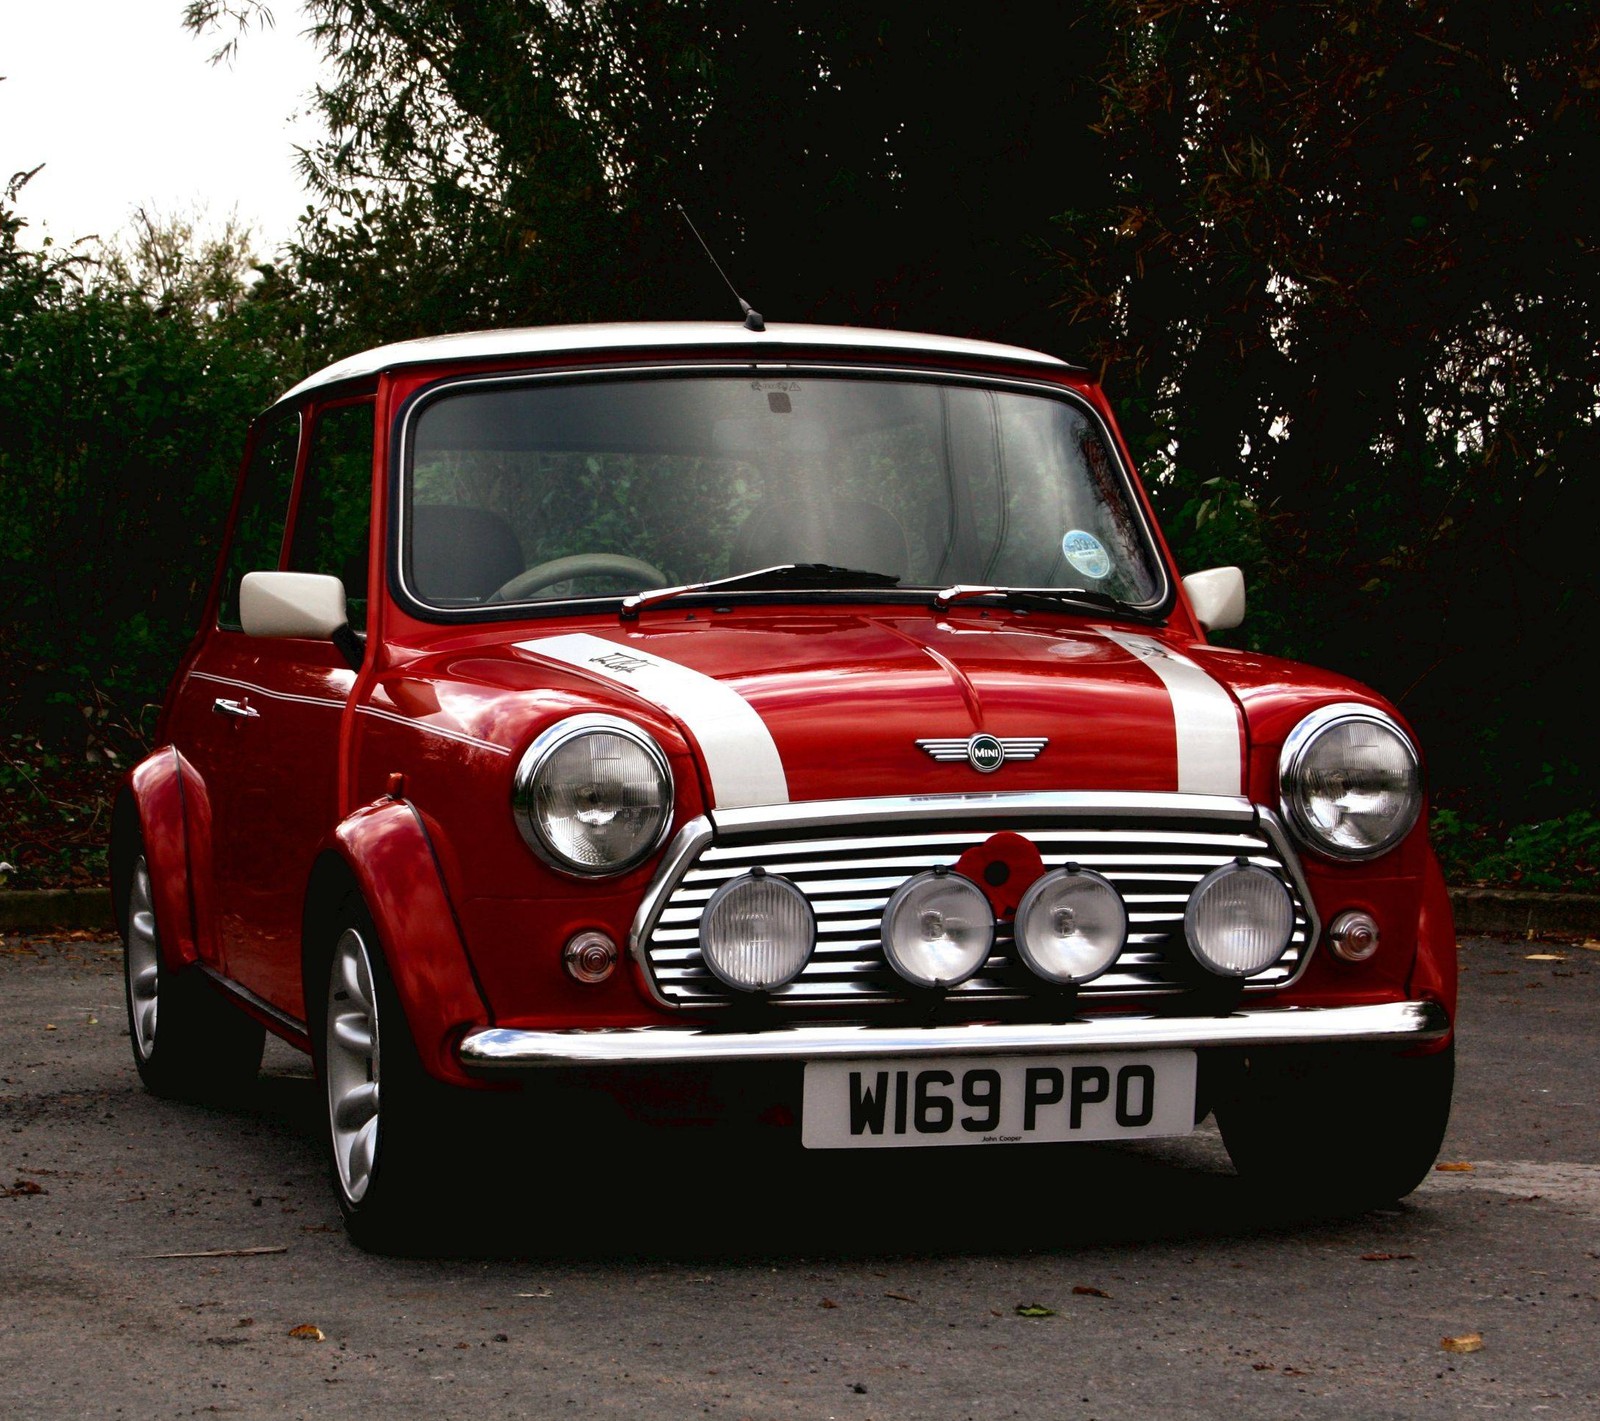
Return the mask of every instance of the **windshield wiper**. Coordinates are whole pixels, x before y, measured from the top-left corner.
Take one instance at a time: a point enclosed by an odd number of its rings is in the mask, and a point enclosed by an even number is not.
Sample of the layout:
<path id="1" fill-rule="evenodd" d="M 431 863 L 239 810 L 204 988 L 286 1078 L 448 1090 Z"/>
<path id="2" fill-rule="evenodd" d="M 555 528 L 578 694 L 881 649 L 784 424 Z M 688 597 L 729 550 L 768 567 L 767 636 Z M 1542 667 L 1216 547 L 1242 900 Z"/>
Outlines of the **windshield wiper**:
<path id="1" fill-rule="evenodd" d="M 619 614 L 621 621 L 636 620 L 643 609 L 688 594 L 712 590 L 733 589 L 758 591 L 763 589 L 826 590 L 893 587 L 899 584 L 898 576 L 878 572 L 853 569 L 822 563 L 791 563 L 777 565 L 692 584 L 647 590 L 629 597 L 622 602 Z"/>
<path id="2" fill-rule="evenodd" d="M 957 602 L 992 596 L 1002 600 L 1005 606 L 1021 610 L 1057 610 L 1065 606 L 1109 611 L 1120 617 L 1148 623 L 1158 623 L 1161 619 L 1158 614 L 1138 608 L 1101 591 L 1076 587 L 1060 588 L 1022 588 L 986 585 L 956 584 L 935 594 L 933 606 L 942 611 Z"/>

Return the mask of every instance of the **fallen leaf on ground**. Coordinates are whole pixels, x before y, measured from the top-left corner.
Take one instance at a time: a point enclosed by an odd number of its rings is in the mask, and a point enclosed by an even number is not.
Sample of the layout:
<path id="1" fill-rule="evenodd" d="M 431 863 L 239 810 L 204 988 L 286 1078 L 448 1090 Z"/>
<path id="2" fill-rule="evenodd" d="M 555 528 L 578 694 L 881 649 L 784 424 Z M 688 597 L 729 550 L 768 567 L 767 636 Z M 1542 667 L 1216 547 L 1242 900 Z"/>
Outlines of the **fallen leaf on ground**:
<path id="1" fill-rule="evenodd" d="M 1074 1285 L 1071 1290 L 1072 1294 L 1080 1296 L 1088 1296 L 1109 1299 L 1111 1295 L 1100 1288 L 1085 1285 Z"/>
<path id="2" fill-rule="evenodd" d="M 325 1336 L 320 1328 L 310 1323 L 297 1325 L 288 1332 L 289 1337 L 298 1340 L 321 1342 L 325 1340 Z"/>
<path id="3" fill-rule="evenodd" d="M 1052 1317 L 1057 1315 L 1055 1310 L 1038 1303 L 1020 1304 L 1015 1307 L 1016 1315 L 1024 1317 Z"/>
<path id="4" fill-rule="evenodd" d="M 1274 1365 L 1262 1362 L 1252 1363 L 1252 1370 L 1259 1371 L 1272 1370 Z"/>
<path id="5" fill-rule="evenodd" d="M 1587 950 L 1594 951 L 1600 951 L 1600 940 L 1592 939 L 1586 939 L 1581 943 L 1581 947 Z"/>
<path id="6" fill-rule="evenodd" d="M 837 1309 L 839 1304 L 833 1300 L 828 1298 L 823 1298 L 818 1305 L 820 1308 L 829 1309 Z"/>
<path id="7" fill-rule="evenodd" d="M 1361 1255 L 1362 1261 L 1380 1262 L 1415 1259 L 1416 1255 L 1409 1253 L 1369 1252 Z"/>
<path id="8" fill-rule="evenodd" d="M 1471 1172 L 1475 1171 L 1475 1165 L 1469 1162 L 1461 1161 L 1441 1162 L 1434 1166 L 1435 1172 Z"/>
<path id="9" fill-rule="evenodd" d="M 1480 1333 L 1469 1333 L 1456 1336 L 1447 1336 L 1440 1339 L 1441 1349 L 1455 1353 L 1471 1353 L 1482 1349 L 1484 1343 Z"/>
<path id="10" fill-rule="evenodd" d="M 1535 953 L 1526 955 L 1526 960 L 1538 962 L 1563 962 L 1566 960 L 1565 955 L 1545 953 Z"/>
<path id="11" fill-rule="evenodd" d="M 886 1291 L 883 1295 L 884 1297 L 910 1303 L 915 1303 L 917 1299 L 901 1292 L 893 1291 Z"/>
<path id="12" fill-rule="evenodd" d="M 46 1023 L 43 1030 L 50 1031 L 55 1031 L 59 1029 L 55 1023 Z"/>
<path id="13" fill-rule="evenodd" d="M 19 1197 L 45 1194 L 49 1192 L 36 1182 L 31 1180 L 16 1178 L 12 1187 L 5 1189 L 0 1189 L 0 1197 Z"/>

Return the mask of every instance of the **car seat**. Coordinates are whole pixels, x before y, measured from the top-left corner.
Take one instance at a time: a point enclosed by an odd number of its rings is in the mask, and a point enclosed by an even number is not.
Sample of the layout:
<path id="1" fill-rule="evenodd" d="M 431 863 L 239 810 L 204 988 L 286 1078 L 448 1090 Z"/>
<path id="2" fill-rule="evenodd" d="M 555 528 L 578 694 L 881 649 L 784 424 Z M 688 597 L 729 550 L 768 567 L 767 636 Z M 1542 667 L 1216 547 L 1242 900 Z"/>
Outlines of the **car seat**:
<path id="1" fill-rule="evenodd" d="M 416 504 L 410 509 L 409 586 L 418 596 L 435 603 L 478 603 L 526 569 L 520 542 L 506 518 L 491 510 L 466 505 Z"/>

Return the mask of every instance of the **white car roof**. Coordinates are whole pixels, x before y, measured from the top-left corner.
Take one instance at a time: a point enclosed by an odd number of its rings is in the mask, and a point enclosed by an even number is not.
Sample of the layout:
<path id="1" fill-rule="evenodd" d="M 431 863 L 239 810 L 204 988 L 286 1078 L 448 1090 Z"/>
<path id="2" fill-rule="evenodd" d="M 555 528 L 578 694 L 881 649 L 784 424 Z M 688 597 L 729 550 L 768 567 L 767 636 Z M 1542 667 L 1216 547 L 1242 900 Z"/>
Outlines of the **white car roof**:
<path id="1" fill-rule="evenodd" d="M 920 354 L 1024 363 L 1061 368 L 1077 368 L 1041 352 L 989 342 L 898 331 L 822 325 L 770 325 L 760 333 L 731 322 L 628 322 L 519 328 L 451 334 L 383 345 L 345 358 L 308 377 L 282 395 L 278 403 L 295 399 L 317 388 L 399 367 L 437 362 L 585 353 L 616 349 L 695 348 L 791 355 L 801 348 Z"/>

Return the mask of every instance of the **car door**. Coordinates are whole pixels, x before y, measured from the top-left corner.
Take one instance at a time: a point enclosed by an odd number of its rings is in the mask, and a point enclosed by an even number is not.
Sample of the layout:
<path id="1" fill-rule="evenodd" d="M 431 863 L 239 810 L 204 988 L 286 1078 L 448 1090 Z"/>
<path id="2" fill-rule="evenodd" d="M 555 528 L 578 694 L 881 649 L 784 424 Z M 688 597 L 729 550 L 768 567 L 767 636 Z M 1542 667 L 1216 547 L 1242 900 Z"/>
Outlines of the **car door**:
<path id="1" fill-rule="evenodd" d="M 279 1012 L 301 1022 L 307 1018 L 300 976 L 300 929 L 304 892 L 317 851 L 338 819 L 340 727 L 357 673 L 333 643 L 311 639 L 248 637 L 238 625 L 237 586 L 245 571 L 286 566 L 291 570 L 326 572 L 345 578 L 353 627 L 361 629 L 367 597 L 366 543 L 370 518 L 373 412 L 370 399 L 323 406 L 310 418 L 294 491 L 292 530 L 265 556 L 270 537 L 255 531 L 247 517 L 260 503 L 262 524 L 275 503 L 281 453 L 258 453 L 247 476 L 239 527 L 229 558 L 217 624 L 189 671 L 184 749 L 205 788 L 209 812 L 210 904 L 221 968 L 229 978 Z M 259 490 L 250 487 L 260 461 Z"/>

